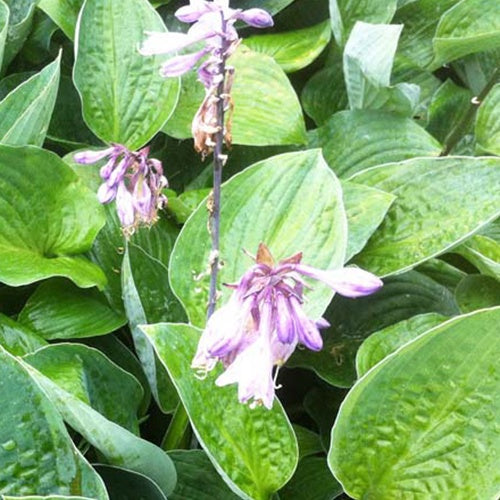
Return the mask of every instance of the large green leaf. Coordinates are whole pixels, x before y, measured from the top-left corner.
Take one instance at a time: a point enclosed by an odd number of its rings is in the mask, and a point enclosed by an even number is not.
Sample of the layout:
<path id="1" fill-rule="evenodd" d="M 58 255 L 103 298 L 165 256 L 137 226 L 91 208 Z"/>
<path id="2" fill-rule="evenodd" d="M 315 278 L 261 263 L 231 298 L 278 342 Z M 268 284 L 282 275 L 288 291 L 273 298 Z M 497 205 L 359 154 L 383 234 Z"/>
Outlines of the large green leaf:
<path id="1" fill-rule="evenodd" d="M 238 498 L 228 487 L 223 481 L 217 473 L 213 465 L 205 452 L 201 450 L 180 450 L 169 452 L 169 455 L 174 462 L 178 475 L 178 480 L 176 488 L 169 498 L 171 500 L 184 500 L 188 499 L 205 500 L 234 500 Z"/>
<path id="2" fill-rule="evenodd" d="M 126 324 L 126 318 L 122 315 L 113 311 L 109 306 L 104 296 L 95 290 L 83 290 L 60 279 L 43 282 L 26 303 L 18 318 L 21 323 L 29 327 L 47 339 L 62 339 L 91 337 L 110 333 Z"/>
<path id="3" fill-rule="evenodd" d="M 2 403 L 2 425 L 0 429 L 0 494 L 15 495 L 46 494 L 77 495 L 81 494 L 100 500 L 108 499 L 103 483 L 90 466 L 75 448 L 64 426 L 63 422 L 47 396 L 16 359 L 0 347 L 0 396 Z"/>
<path id="4" fill-rule="evenodd" d="M 19 497 L 21 496 L 2 496 L 2 500 L 94 500 L 88 497 L 59 495 L 41 496 L 25 496 Z"/>
<path id="5" fill-rule="evenodd" d="M 4 314 L 0 314 L 0 345 L 10 353 L 17 356 L 21 356 L 34 351 L 41 347 L 45 346 L 47 343 L 44 339 L 28 328 L 6 316 Z"/>
<path id="6" fill-rule="evenodd" d="M 290 481 L 279 493 L 280 500 L 332 500 L 341 495 L 343 491 L 341 485 L 333 478 L 326 461 L 325 456 L 321 457 L 308 457 L 300 461 L 297 469 L 294 475 Z"/>
<path id="7" fill-rule="evenodd" d="M 322 148 L 325 158 L 330 166 L 340 178 L 348 178 L 361 171 L 374 166 L 407 159 L 417 156 L 438 156 L 441 150 L 440 144 L 422 128 L 413 121 L 393 114 L 370 110 L 355 110 L 336 113 L 322 126 L 310 133 L 310 146 Z"/>
<path id="8" fill-rule="evenodd" d="M 60 71 L 60 55 L 55 61 L 20 85 L 6 96 L 0 103 L 0 143 L 13 145 L 31 145 L 42 146 L 45 139 L 56 100 L 58 88 Z"/>
<path id="9" fill-rule="evenodd" d="M 468 275 L 459 284 L 456 291 L 456 296 L 457 302 L 462 312 L 466 313 L 481 309 L 500 305 L 500 282 L 492 277 L 480 275 Z"/>
<path id="10" fill-rule="evenodd" d="M 33 377 L 49 396 L 51 401 L 65 420 L 67 424 L 80 434 L 105 457 L 110 464 L 120 466 L 145 475 L 157 483 L 163 492 L 167 495 L 173 491 L 176 481 L 176 473 L 172 462 L 165 452 L 149 441 L 143 440 L 124 428 L 109 420 L 77 397 L 29 365 L 26 365 Z"/>
<path id="11" fill-rule="evenodd" d="M 409 269 L 430 258 L 439 255 L 462 241 L 498 216 L 500 203 L 500 192 L 497 188 L 500 182 L 500 159 L 487 158 L 449 157 L 430 159 L 417 159 L 372 168 L 353 177 L 354 181 L 389 192 L 397 196 L 382 224 L 355 260 L 359 265 L 382 276 Z"/>
<path id="12" fill-rule="evenodd" d="M 377 365 L 360 380 L 345 399 L 332 431 L 332 441 L 329 456 L 330 467 L 349 495 L 354 498 L 496 498 L 500 489 L 500 456 L 497 452 L 500 445 L 499 423 L 500 407 L 500 388 L 498 326 L 500 319 L 500 308 L 481 311 L 453 319 L 417 338 Z"/>
<path id="13" fill-rule="evenodd" d="M 117 366 L 97 350 L 80 344 L 65 344 L 61 343 L 48 346 L 24 357 L 27 362 L 68 392 L 75 396 L 110 420 L 126 428 L 135 434 L 139 434 L 137 415 L 138 410 L 143 394 L 142 388 L 134 377 Z"/>
<path id="14" fill-rule="evenodd" d="M 349 261 L 353 256 L 361 251 L 370 237 L 383 220 L 389 208 L 395 199 L 395 196 L 388 193 L 359 184 L 351 182 L 342 182 L 344 201 L 348 223 L 348 240 L 345 261 Z"/>
<path id="15" fill-rule="evenodd" d="M 0 146 L 0 281 L 16 287 L 52 276 L 66 276 L 81 287 L 104 286 L 105 278 L 101 270 L 79 254 L 89 250 L 96 235 L 104 223 L 103 213 L 94 193 L 86 188 L 68 166 L 53 153 L 33 147 L 20 147 Z"/>
<path id="16" fill-rule="evenodd" d="M 234 86 L 231 93 L 234 104 L 234 113 L 232 119 L 232 128 L 233 144 L 239 144 L 261 146 L 270 145 L 303 144 L 306 140 L 304 120 L 298 98 L 287 77 L 276 61 L 264 54 L 256 53 L 242 46 L 229 60 L 229 64 L 235 68 Z M 191 138 L 191 122 L 204 97 L 205 91 L 194 72 L 190 72 L 183 78 L 179 103 L 172 117 L 163 129 L 167 134 L 177 138 Z"/>
<path id="17" fill-rule="evenodd" d="M 432 66 L 436 67 L 469 54 L 498 48 L 500 41 L 500 3 L 488 0 L 462 0 L 447 11 L 440 19 L 433 42 L 434 46 L 435 57 Z"/>
<path id="18" fill-rule="evenodd" d="M 351 109 L 383 109 L 407 116 L 411 116 L 419 101 L 420 89 L 418 85 L 405 83 L 399 83 L 394 86 L 390 86 L 390 78 L 398 41 L 403 25 L 368 24 L 363 22 L 357 22 L 352 31 L 344 50 L 343 59 L 344 76 L 348 95 L 349 104 Z"/>
<path id="19" fill-rule="evenodd" d="M 361 345 L 356 356 L 356 370 L 359 377 L 363 376 L 366 372 L 387 356 L 405 344 L 413 340 L 420 335 L 443 322 L 448 318 L 436 313 L 425 314 L 414 316 L 407 320 L 402 321 L 378 331 L 369 336 Z"/>
<path id="20" fill-rule="evenodd" d="M 160 17 L 147 0 L 86 0 L 79 18 L 76 36 L 76 58 L 74 70 L 74 80 L 82 99 L 85 120 L 96 135 L 104 141 L 125 144 L 129 149 L 134 150 L 144 145 L 158 132 L 172 113 L 177 101 L 179 86 L 178 78 L 164 79 L 158 74 L 163 57 L 144 57 L 137 50 L 146 37 L 146 32 L 164 32 L 165 27 Z"/>
<path id="21" fill-rule="evenodd" d="M 45 12 L 63 31 L 72 41 L 74 38 L 78 14 L 83 3 L 83 0 L 39 0 L 37 6 Z"/>
<path id="22" fill-rule="evenodd" d="M 243 253 L 243 249 L 255 253 L 260 242 L 266 243 L 275 257 L 281 259 L 300 251 L 304 253 L 303 262 L 316 267 L 326 269 L 339 267 L 343 264 L 347 240 L 345 215 L 340 184 L 323 159 L 319 150 L 311 150 L 302 152 L 279 155 L 253 165 L 224 184 L 222 191 L 220 255 L 224 265 L 220 273 L 220 283 L 231 283 L 236 282 L 251 264 L 251 260 Z M 170 278 L 172 289 L 184 306 L 192 323 L 197 326 L 204 326 L 208 296 L 208 276 L 195 280 L 207 268 L 211 246 L 206 227 L 206 209 L 203 202 L 186 223 L 175 245 L 171 259 Z M 319 283 L 307 295 L 306 311 L 313 317 L 320 317 L 334 293 Z M 223 301 L 231 294 L 225 289 Z"/>
<path id="23" fill-rule="evenodd" d="M 331 36 L 331 30 L 329 21 L 327 20 L 314 26 L 302 29 L 284 33 L 268 34 L 262 34 L 249 37 L 244 40 L 244 44 L 255 52 L 263 53 L 272 57 L 281 67 L 285 72 L 290 73 L 301 69 L 309 65 L 319 56 L 330 40 Z"/>
<path id="24" fill-rule="evenodd" d="M 493 154 L 500 155 L 500 83 L 497 83 L 490 91 L 485 99 L 481 104 L 478 111 L 475 131 L 477 144 L 482 151 Z"/>
<path id="25" fill-rule="evenodd" d="M 333 31 L 337 44 L 343 46 L 347 40 L 353 27 L 357 21 L 364 21 L 370 23 L 387 23 L 392 19 L 397 7 L 397 0 L 329 0 L 331 22 Z"/>
<path id="26" fill-rule="evenodd" d="M 330 384 L 341 387 L 350 387 L 356 379 L 355 361 L 356 353 L 361 343 L 373 333 L 386 327 L 419 314 L 434 312 L 448 316 L 458 314 L 459 312 L 454 296 L 448 289 L 422 274 L 412 271 L 407 273 L 386 279 L 382 288 L 376 294 L 354 300 L 336 296 L 327 311 L 325 316 L 332 326 L 324 332 L 324 347 L 320 352 L 316 353 L 305 350 L 297 350 L 289 361 L 287 365 L 309 368 Z"/>
<path id="27" fill-rule="evenodd" d="M 220 368 L 211 373 L 203 381 L 196 377 L 190 366 L 200 334 L 199 330 L 189 325 L 170 324 L 146 325 L 142 329 L 150 339 L 176 387 L 200 443 L 223 478 L 242 498 L 257 500 L 267 500 L 270 495 L 286 483 L 293 473 L 298 461 L 298 448 L 291 426 L 280 404 L 276 402 L 272 410 L 259 407 L 252 409 L 238 402 L 235 386 L 219 388 L 215 386 L 214 379 Z"/>

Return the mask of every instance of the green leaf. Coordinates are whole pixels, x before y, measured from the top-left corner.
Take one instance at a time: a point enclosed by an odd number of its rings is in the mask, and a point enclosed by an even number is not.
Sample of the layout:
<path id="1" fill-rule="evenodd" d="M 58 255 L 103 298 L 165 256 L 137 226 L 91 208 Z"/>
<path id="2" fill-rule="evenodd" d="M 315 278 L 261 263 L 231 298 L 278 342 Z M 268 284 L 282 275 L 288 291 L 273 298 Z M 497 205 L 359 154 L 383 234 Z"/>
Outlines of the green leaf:
<path id="1" fill-rule="evenodd" d="M 9 20 L 10 12 L 8 7 L 6 3 L 2 0 L 0 0 L 0 67 L 1 69 L 4 54 L 6 39 L 7 39 Z"/>
<path id="2" fill-rule="evenodd" d="M 302 103 L 305 113 L 313 119 L 318 126 L 325 124 L 330 116 L 337 112 L 345 109 L 348 104 L 348 98 L 343 75 L 342 62 L 341 58 L 336 58 L 330 64 L 313 75 L 307 82 L 303 89 L 301 96 Z"/>
<path id="3" fill-rule="evenodd" d="M 391 194 L 359 184 L 351 182 L 343 182 L 342 185 L 346 212 L 348 223 L 348 240 L 345 261 L 349 261 L 351 258 L 362 250 L 373 233 L 382 222 L 389 208 L 395 200 L 395 196 Z"/>
<path id="4" fill-rule="evenodd" d="M 233 0 L 231 4 L 233 8 L 249 9 L 250 8 L 262 8 L 266 10 L 272 14 L 275 14 L 282 10 L 294 1 L 292 0 Z"/>
<path id="5" fill-rule="evenodd" d="M 139 427 L 137 417 L 138 410 L 143 394 L 142 388 L 136 379 L 113 363 L 99 351 L 90 347 L 78 344 L 61 344 L 48 345 L 24 357 L 24 360 L 66 391 L 93 408 L 108 419 L 126 428 L 135 434 L 139 434 Z"/>
<path id="6" fill-rule="evenodd" d="M 147 338 L 139 326 L 160 319 L 157 314 L 161 314 L 166 309 L 161 309 L 165 299 L 158 288 L 158 283 L 152 291 L 160 292 L 159 296 L 148 294 L 147 287 L 143 288 L 136 285 L 132 266 L 130 260 L 130 252 L 128 248 L 123 261 L 121 275 L 124 304 L 136 352 L 140 360 L 153 395 L 161 409 L 165 412 L 171 412 L 175 410 L 178 404 L 178 397 L 172 384 Z M 157 278 L 165 272 L 166 268 L 162 269 L 157 262 L 145 255 L 142 259 L 142 270 L 145 264 L 152 265 L 158 269 L 150 275 L 149 280 L 159 282 L 169 291 L 164 295 L 172 295 L 168 286 L 168 274 L 162 279 Z M 138 272 L 141 268 L 137 268 L 136 276 L 140 276 Z M 144 283 L 144 274 L 140 278 Z"/>
<path id="7" fill-rule="evenodd" d="M 500 201 L 500 191 L 496 188 L 500 182 L 500 160 L 492 158 L 447 157 L 431 159 L 420 158 L 372 168 L 353 177 L 353 181 L 389 192 L 397 196 L 382 224 L 355 260 L 357 264 L 379 275 L 386 275 L 407 270 L 455 246 L 498 216 Z"/>
<path id="8" fill-rule="evenodd" d="M 329 42 L 331 37 L 331 30 L 329 21 L 327 20 L 314 26 L 298 30 L 282 33 L 265 34 L 255 35 L 245 39 L 244 44 L 252 50 L 256 52 L 266 54 L 272 57 L 281 67 L 285 72 L 290 73 L 297 71 L 309 65 L 318 57 Z"/>
<path id="9" fill-rule="evenodd" d="M 420 95 L 420 89 L 418 85 L 405 83 L 399 83 L 394 86 L 390 86 L 390 78 L 398 41 L 403 25 L 368 24 L 358 21 L 352 31 L 344 50 L 343 61 L 344 74 L 350 109 L 382 109 L 406 116 L 411 116 L 418 103 Z"/>
<path id="10" fill-rule="evenodd" d="M 366 374 L 372 367 L 402 346 L 413 340 L 424 333 L 448 319 L 446 317 L 436 313 L 428 313 L 415 316 L 397 323 L 371 334 L 361 345 L 356 356 L 356 370 L 359 378 Z"/>
<path id="11" fill-rule="evenodd" d="M 0 142 L 9 145 L 29 145 L 42 146 L 48 129 L 56 99 L 59 82 L 61 55 L 56 60 L 41 71 L 30 78 L 6 96 L 0 103 Z"/>
<path id="12" fill-rule="evenodd" d="M 268 410 L 262 407 L 251 409 L 247 406 L 239 403 L 234 386 L 219 388 L 214 385 L 215 374 L 211 373 L 203 380 L 198 379 L 190 367 L 201 331 L 189 325 L 169 324 L 159 324 L 142 327 L 165 366 L 178 392 L 199 441 L 218 471 L 233 490 L 243 498 L 259 500 L 265 500 L 287 482 L 296 467 L 298 456 L 297 443 L 290 424 L 280 404 L 276 401 L 272 410 Z M 220 369 L 214 370 L 219 373 Z"/>
<path id="13" fill-rule="evenodd" d="M 309 429 L 296 424 L 292 425 L 298 443 L 299 449 L 299 461 L 306 457 L 320 453 L 324 451 L 321 441 L 321 439 L 319 435 Z"/>
<path id="14" fill-rule="evenodd" d="M 26 365 L 32 376 L 49 396 L 52 402 L 69 426 L 80 434 L 105 457 L 110 464 L 120 466 L 145 475 L 157 483 L 163 492 L 167 495 L 173 491 L 176 481 L 176 473 L 172 462 L 165 452 L 151 442 L 143 440 L 119 425 L 109 420 L 78 398 L 29 365 Z"/>
<path id="15" fill-rule="evenodd" d="M 60 279 L 43 282 L 27 302 L 19 315 L 19 321 L 39 334 L 46 339 L 65 339 L 90 337 L 107 334 L 116 330 L 126 324 L 126 318 L 122 315 L 113 311 L 109 306 L 103 295 L 95 290 L 83 290 Z"/>
<path id="16" fill-rule="evenodd" d="M 500 379 L 497 368 L 500 344 L 497 340 L 500 308 L 494 308 L 455 318 L 421 336 L 381 362 L 364 376 L 349 393 L 342 406 L 332 431 L 332 442 L 328 458 L 330 467 L 343 486 L 348 495 L 354 498 L 397 498 L 417 496 L 443 498 L 494 498 L 498 495 L 500 480 L 499 470 L 500 460 L 499 454 L 488 452 L 499 448 L 498 417 L 500 413 Z"/>
<path id="17" fill-rule="evenodd" d="M 34 351 L 41 347 L 42 347 L 48 344 L 43 338 L 20 323 L 13 320 L 4 314 L 0 314 L 0 346 L 10 353 L 16 356 L 21 356 Z"/>
<path id="18" fill-rule="evenodd" d="M 233 144 L 239 144 L 260 146 L 273 145 L 300 144 L 306 143 L 305 125 L 299 101 L 286 75 L 277 63 L 270 57 L 242 47 L 229 60 L 229 64 L 235 68 L 234 84 L 231 93 L 234 104 L 234 114 L 232 118 L 232 128 Z M 205 92 L 195 73 L 191 72 L 183 77 L 179 103 L 172 117 L 163 129 L 166 134 L 176 138 L 182 139 L 191 137 L 191 122 L 204 97 Z"/>
<path id="19" fill-rule="evenodd" d="M 137 50 L 146 37 L 146 32 L 164 32 L 165 27 L 160 17 L 147 0 L 86 0 L 79 18 L 76 37 L 76 58 L 74 70 L 74 80 L 82 100 L 84 118 L 94 133 L 102 140 L 126 145 L 130 150 L 135 150 L 147 143 L 161 128 L 172 113 L 178 99 L 179 79 L 163 79 L 159 74 L 159 69 L 164 57 L 144 57 Z"/>
<path id="20" fill-rule="evenodd" d="M 500 282 L 492 277 L 479 275 L 468 275 L 459 284 L 456 291 L 456 299 L 461 311 L 465 313 L 471 312 L 480 309 L 492 307 L 500 305 Z"/>
<path id="21" fill-rule="evenodd" d="M 304 252 L 303 263 L 323 269 L 334 269 L 343 265 L 347 238 L 345 215 L 340 184 L 324 161 L 318 149 L 275 156 L 251 166 L 225 183 L 222 189 L 221 230 L 220 255 L 225 264 L 219 273 L 220 283 L 233 283 L 239 279 L 252 262 L 241 250 L 247 250 L 255 253 L 260 242 L 266 242 L 276 259 L 282 259 L 300 251 Z M 206 308 L 208 297 L 208 276 L 195 280 L 207 268 L 211 246 L 206 227 L 206 209 L 203 202 L 186 223 L 176 243 L 171 257 L 170 278 L 172 289 L 184 306 L 191 323 L 200 327 L 205 324 Z M 311 317 L 320 317 L 334 293 L 324 285 L 318 284 L 308 293 L 307 312 Z M 222 304 L 227 299 L 231 292 L 226 289 L 223 294 Z"/>
<path id="22" fill-rule="evenodd" d="M 0 146 L 0 224 L 0 281 L 13 286 L 23 285 L 53 276 L 66 276 L 81 287 L 104 286 L 105 278 L 100 269 L 78 254 L 89 250 L 96 235 L 104 224 L 103 213 L 94 193 L 87 189 L 65 163 L 53 153 L 33 147 L 20 147 Z"/>
<path id="23" fill-rule="evenodd" d="M 485 51 L 496 48 L 500 43 L 500 3 L 487 0 L 462 0 L 444 14 L 440 19 L 433 42 L 435 56 L 432 66 L 433 70 L 443 64 L 473 53 Z"/>
<path id="24" fill-rule="evenodd" d="M 83 4 L 84 0 L 39 0 L 37 6 L 45 12 L 62 30 L 72 41 L 74 38 L 78 15 L 80 9 Z"/>
<path id="25" fill-rule="evenodd" d="M 482 273 L 500 280 L 500 243 L 492 238 L 482 235 L 475 235 L 463 244 L 453 250 L 453 252 L 460 254 L 471 263 Z"/>
<path id="26" fill-rule="evenodd" d="M 205 452 L 201 450 L 181 450 L 169 452 L 169 455 L 174 462 L 178 475 L 178 480 L 175 491 L 170 495 L 169 500 L 183 500 L 187 499 L 206 500 L 234 500 L 238 498 L 228 487 L 217 473 L 213 465 Z"/>
<path id="27" fill-rule="evenodd" d="M 481 104 L 478 111 L 475 128 L 477 144 L 481 151 L 498 155 L 500 155 L 500 83 L 497 83 L 490 91 L 485 99 Z"/>
<path id="28" fill-rule="evenodd" d="M 5 70 L 15 57 L 25 42 L 31 30 L 35 9 L 36 0 L 3 0 L 9 8 L 10 13 L 9 20 L 9 24 L 5 46 L 2 66 L 2 70 Z"/>
<path id="29" fill-rule="evenodd" d="M 302 367 L 310 369 L 329 384 L 341 387 L 350 387 L 356 379 L 355 361 L 356 353 L 361 343 L 373 333 L 386 327 L 419 314 L 434 312 L 447 316 L 451 316 L 459 313 L 454 296 L 448 289 L 422 274 L 413 271 L 385 279 L 383 287 L 376 294 L 354 300 L 338 296 L 335 297 L 327 311 L 325 317 L 332 326 L 323 332 L 324 344 L 323 350 L 317 353 L 298 349 L 287 363 L 292 367 Z"/>
<path id="30" fill-rule="evenodd" d="M 433 41 L 437 26 L 442 15 L 451 7 L 456 4 L 459 0 L 420 0 L 418 1 L 412 1 L 398 9 L 394 19 L 394 23 L 403 24 L 404 27 L 399 44 L 398 54 L 407 58 L 420 67 L 425 68 L 429 66 L 433 59 L 434 54 Z"/>
<path id="31" fill-rule="evenodd" d="M 415 269 L 423 274 L 424 274 L 445 287 L 449 290 L 454 293 L 456 288 L 461 280 L 466 276 L 466 273 L 461 270 L 442 260 L 436 258 L 428 260 Z"/>
<path id="32" fill-rule="evenodd" d="M 41 496 L 21 496 L 23 497 L 17 496 L 7 496 L 3 495 L 1 500 L 94 500 L 88 497 L 59 495 Z"/>
<path id="33" fill-rule="evenodd" d="M 0 436 L 0 491 L 4 494 L 29 495 L 36 491 L 39 495 L 57 494 L 66 495 L 81 494 L 100 500 L 108 499 L 103 483 L 74 446 L 66 430 L 63 422 L 47 396 L 26 371 L 23 365 L 15 358 L 0 347 L 0 398 L 2 402 Z"/>
<path id="34" fill-rule="evenodd" d="M 343 46 L 347 40 L 352 29 L 357 21 L 364 21 L 368 23 L 387 23 L 392 19 L 397 7 L 397 0 L 329 0 L 331 24 L 334 35 L 338 45 Z"/>
<path id="35" fill-rule="evenodd" d="M 111 498 L 122 500 L 135 500 L 139 499 L 156 500 L 167 500 L 167 498 L 160 488 L 150 479 L 146 476 L 142 474 L 122 468 L 113 466 L 98 464 L 93 467 L 103 479 Z"/>
<path id="36" fill-rule="evenodd" d="M 280 500 L 303 500 L 307 498 L 309 500 L 332 500 L 340 496 L 343 492 L 342 487 L 335 479 L 332 475 L 328 467 L 325 457 L 307 457 L 300 462 L 294 475 L 290 481 L 279 493 Z"/>
<path id="37" fill-rule="evenodd" d="M 470 90 L 457 86 L 452 80 L 447 79 L 434 94 L 429 105 L 428 114 L 428 123 L 426 129 L 435 137 L 440 141 L 445 142 L 450 133 L 468 111 L 472 95 Z M 462 132 L 466 133 L 467 129 Z"/>
<path id="38" fill-rule="evenodd" d="M 441 150 L 441 145 L 422 128 L 412 120 L 387 113 L 371 110 L 355 110 L 336 113 L 325 124 L 310 134 L 310 146 L 321 147 L 326 160 L 338 176 L 342 178 L 348 178 L 361 171 L 374 166 L 407 159 L 417 156 L 438 156 Z"/>

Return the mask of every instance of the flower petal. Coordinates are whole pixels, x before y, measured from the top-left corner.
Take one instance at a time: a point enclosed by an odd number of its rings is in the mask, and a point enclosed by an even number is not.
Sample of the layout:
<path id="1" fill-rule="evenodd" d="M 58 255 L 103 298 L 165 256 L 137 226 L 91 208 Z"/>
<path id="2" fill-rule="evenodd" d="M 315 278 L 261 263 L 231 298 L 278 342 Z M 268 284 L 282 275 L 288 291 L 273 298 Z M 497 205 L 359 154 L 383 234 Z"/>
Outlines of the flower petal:
<path id="1" fill-rule="evenodd" d="M 302 274 L 324 282 L 338 293 L 344 296 L 356 298 L 374 293 L 383 286 L 383 282 L 376 276 L 359 268 L 354 267 L 350 267 L 334 270 L 319 270 L 309 266 L 300 264 L 292 267 L 293 269 Z"/>
<path id="2" fill-rule="evenodd" d="M 76 153 L 73 157 L 76 163 L 83 164 L 91 164 L 95 163 L 108 156 L 112 154 L 115 148 L 111 147 L 106 149 L 98 151 L 89 150 Z"/>
<path id="3" fill-rule="evenodd" d="M 288 302 L 294 320 L 299 342 L 311 350 L 318 351 L 322 349 L 323 345 L 323 340 L 319 331 L 315 323 L 307 317 L 302 308 L 302 306 L 296 297 L 291 296 Z"/>
<path id="4" fill-rule="evenodd" d="M 202 57 L 206 54 L 206 50 L 201 50 L 201 51 L 191 54 L 177 56 L 173 57 L 161 65 L 160 71 L 160 75 L 164 77 L 177 77 L 182 75 L 191 70 L 201 57 Z"/>
<path id="5" fill-rule="evenodd" d="M 132 196 L 122 181 L 118 186 L 116 197 L 116 205 L 119 218 L 123 227 L 129 227 L 133 225 L 135 221 L 135 214 Z"/>
<path id="6" fill-rule="evenodd" d="M 115 187 L 110 187 L 105 183 L 99 187 L 97 194 L 98 199 L 100 203 L 105 204 L 106 204 L 112 201 L 115 197 L 117 192 L 117 188 Z"/>
<path id="7" fill-rule="evenodd" d="M 181 21 L 188 23 L 192 23 L 196 21 L 204 14 L 211 11 L 211 6 L 206 1 L 202 0 L 191 0 L 189 6 L 184 6 L 179 8 L 175 13 L 175 17 Z"/>
<path id="8" fill-rule="evenodd" d="M 180 50 L 188 46 L 196 41 L 186 34 L 185 33 L 171 32 L 159 33 L 161 32 L 150 32 L 140 48 L 139 51 L 143 56 L 148 56 L 160 54 L 166 54 Z"/>

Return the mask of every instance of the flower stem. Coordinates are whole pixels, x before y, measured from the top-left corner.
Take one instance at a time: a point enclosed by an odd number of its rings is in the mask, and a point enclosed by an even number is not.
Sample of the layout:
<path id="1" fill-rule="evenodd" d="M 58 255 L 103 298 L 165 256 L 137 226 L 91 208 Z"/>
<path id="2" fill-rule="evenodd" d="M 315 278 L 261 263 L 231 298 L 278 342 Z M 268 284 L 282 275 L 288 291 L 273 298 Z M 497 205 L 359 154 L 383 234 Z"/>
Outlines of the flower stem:
<path id="1" fill-rule="evenodd" d="M 441 151 L 440 156 L 447 156 L 459 142 L 468 130 L 476 114 L 477 109 L 484 100 L 491 89 L 497 82 L 500 76 L 500 69 L 497 68 L 488 82 L 477 97 L 473 98 L 467 111 L 459 122 L 455 126 L 447 137 L 442 151 Z"/>
<path id="2" fill-rule="evenodd" d="M 181 449 L 183 440 L 184 439 L 189 422 L 188 415 L 181 401 L 179 403 L 171 420 L 166 433 L 161 444 L 161 448 L 166 451 L 177 449 Z"/>
<path id="3" fill-rule="evenodd" d="M 224 96 L 226 72 L 226 56 L 227 44 L 225 38 L 222 36 L 221 47 L 221 61 L 219 67 L 219 74 L 223 76 L 218 85 L 216 94 L 217 102 L 217 129 L 216 138 L 213 155 L 213 186 L 212 205 L 209 212 L 209 226 L 212 240 L 212 244 L 210 258 L 210 278 L 209 297 L 207 313 L 207 319 L 211 316 L 215 310 L 217 298 L 217 280 L 219 267 L 220 233 L 221 183 L 222 185 L 222 170 L 224 162 L 223 155 L 225 116 L 225 101 Z M 226 22 L 221 11 L 222 23 L 222 32 L 225 33 L 226 29 Z"/>

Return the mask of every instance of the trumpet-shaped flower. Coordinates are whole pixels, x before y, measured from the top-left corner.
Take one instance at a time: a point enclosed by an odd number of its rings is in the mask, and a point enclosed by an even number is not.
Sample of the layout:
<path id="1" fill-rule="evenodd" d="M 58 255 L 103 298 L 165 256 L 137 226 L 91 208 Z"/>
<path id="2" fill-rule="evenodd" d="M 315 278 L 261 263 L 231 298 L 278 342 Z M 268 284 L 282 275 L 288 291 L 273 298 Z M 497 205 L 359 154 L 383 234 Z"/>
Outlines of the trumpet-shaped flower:
<path id="1" fill-rule="evenodd" d="M 212 370 L 220 360 L 227 369 L 215 382 L 219 386 L 237 383 L 240 402 L 253 400 L 253 404 L 261 404 L 271 409 L 274 395 L 273 369 L 285 363 L 299 344 L 315 351 L 320 350 L 324 344 L 319 330 L 330 325 L 322 318 L 315 320 L 309 318 L 303 308 L 305 283 L 304 278 L 311 278 L 323 282 L 342 295 L 349 297 L 359 297 L 373 293 L 383 285 L 382 281 L 371 273 L 352 267 L 335 270 L 320 270 L 300 263 L 303 257 L 300 253 L 276 263 L 267 247 L 261 243 L 253 266 L 245 273 L 237 284 L 227 285 L 235 290 L 229 301 L 211 316 L 201 337 L 192 367 L 203 373 Z"/>
<path id="2" fill-rule="evenodd" d="M 100 187 L 97 194 L 99 201 L 105 205 L 116 199 L 117 212 L 125 234 L 131 234 L 139 224 L 149 225 L 155 222 L 157 218 L 157 211 L 165 205 L 167 199 L 162 193 L 163 188 L 169 184 L 163 174 L 163 169 L 160 161 L 148 157 L 149 148 L 144 148 L 137 152 L 131 152 L 123 145 L 113 145 L 112 147 L 99 151 L 85 151 L 74 154 L 74 158 L 77 163 L 84 164 L 92 164 L 107 158 L 107 163 L 99 170 L 103 183 Z"/>

